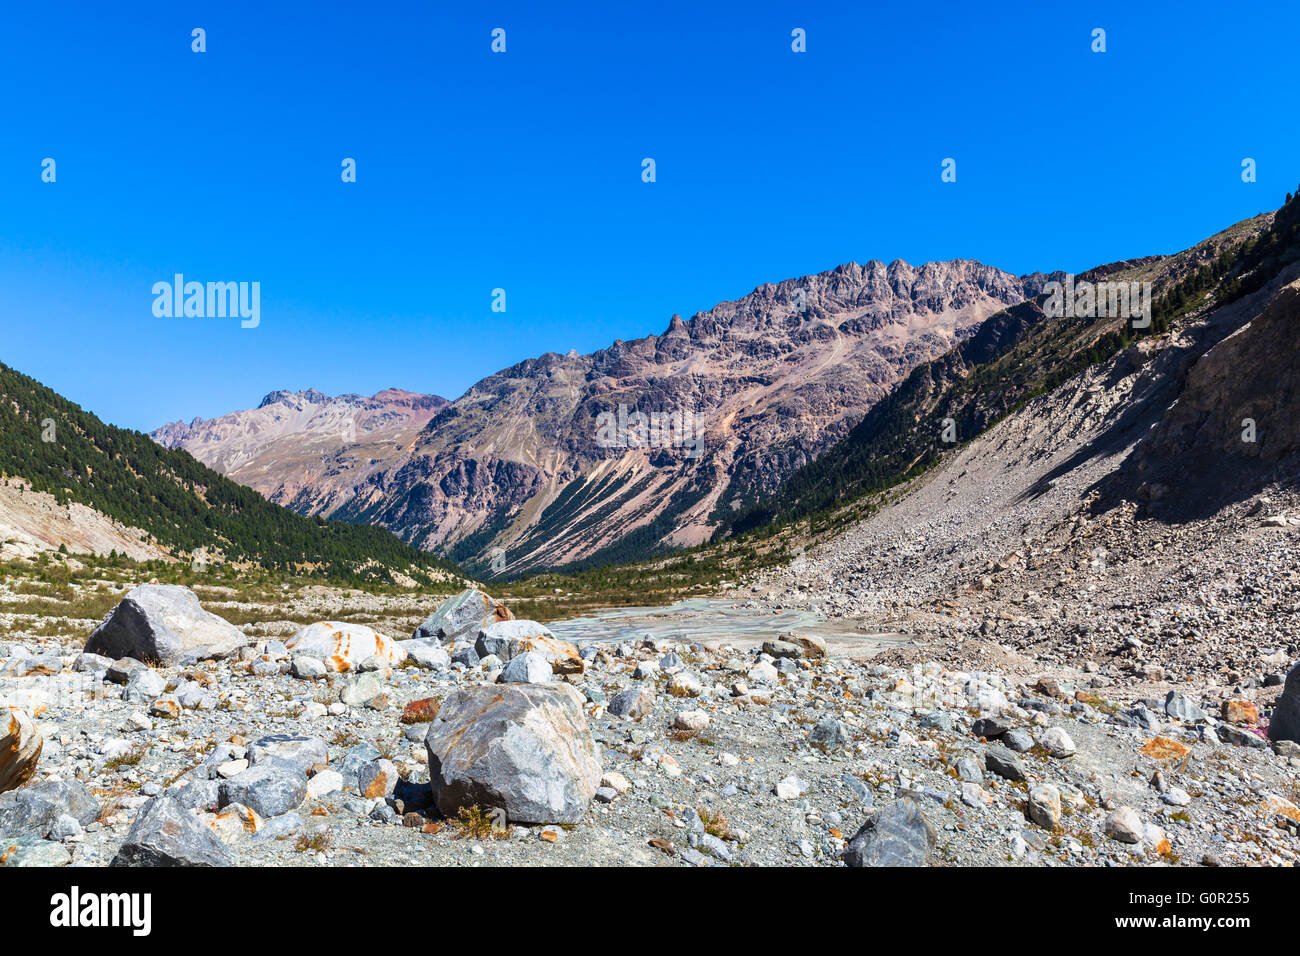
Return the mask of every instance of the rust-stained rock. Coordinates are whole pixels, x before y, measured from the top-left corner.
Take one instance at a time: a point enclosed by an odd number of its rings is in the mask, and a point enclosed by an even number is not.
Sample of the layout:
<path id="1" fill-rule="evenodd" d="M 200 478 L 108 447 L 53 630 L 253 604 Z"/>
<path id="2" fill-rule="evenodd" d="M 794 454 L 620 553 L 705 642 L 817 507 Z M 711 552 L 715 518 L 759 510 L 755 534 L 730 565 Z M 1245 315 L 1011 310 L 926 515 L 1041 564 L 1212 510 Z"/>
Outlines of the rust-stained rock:
<path id="1" fill-rule="evenodd" d="M 226 845 L 241 841 L 260 832 L 264 826 L 263 818 L 252 809 L 236 803 L 228 805 L 215 814 L 205 815 L 203 821 Z"/>
<path id="2" fill-rule="evenodd" d="M 25 712 L 0 698 L 0 730 L 4 731 L 0 738 L 0 792 L 9 791 L 21 786 L 30 779 L 38 763 L 43 747 L 42 735 Z"/>
<path id="3" fill-rule="evenodd" d="M 462 638 L 473 640 L 481 630 L 493 623 L 512 620 L 514 616 L 505 605 L 476 589 L 467 589 L 443 602 L 413 633 L 413 639 L 437 638 L 447 644 Z"/>
<path id="4" fill-rule="evenodd" d="M 1259 717 L 1257 705 L 1251 701 L 1232 699 L 1224 702 L 1221 711 L 1223 719 L 1232 724 L 1250 726 L 1256 724 Z"/>
<path id="5" fill-rule="evenodd" d="M 552 636 L 538 635 L 510 640 L 507 650 L 509 659 L 534 651 L 542 653 L 556 674 L 582 674 L 585 666 L 578 649 L 575 645 Z"/>
<path id="6" fill-rule="evenodd" d="M 509 821 L 529 824 L 579 822 L 601 780 L 600 756 L 583 712 L 584 697 L 571 687 L 561 684 L 476 685 L 458 689 L 446 698 L 426 737 L 432 791 L 440 813 L 453 818 L 462 807 L 501 807 Z"/>
<path id="7" fill-rule="evenodd" d="M 431 722 L 437 716 L 442 703 L 441 698 L 429 697 L 412 701 L 405 706 L 401 718 L 402 724 L 419 724 Z"/>
<path id="8" fill-rule="evenodd" d="M 1191 752 L 1190 748 L 1179 742 L 1167 737 L 1157 736 L 1142 747 L 1140 753 L 1158 762 L 1170 762 L 1184 760 Z"/>
<path id="9" fill-rule="evenodd" d="M 827 646 L 825 640 L 818 636 L 814 635 L 795 633 L 784 633 L 779 636 L 781 641 L 792 644 L 799 648 L 803 658 L 818 659 L 827 657 Z"/>
<path id="10" fill-rule="evenodd" d="M 292 654 L 321 658 L 324 662 L 328 671 L 345 672 L 355 670 L 360 663 L 373 656 L 392 667 L 401 664 L 406 659 L 406 652 L 399 643 L 377 632 L 368 626 L 334 621 L 322 621 L 300 629 L 285 645 Z"/>

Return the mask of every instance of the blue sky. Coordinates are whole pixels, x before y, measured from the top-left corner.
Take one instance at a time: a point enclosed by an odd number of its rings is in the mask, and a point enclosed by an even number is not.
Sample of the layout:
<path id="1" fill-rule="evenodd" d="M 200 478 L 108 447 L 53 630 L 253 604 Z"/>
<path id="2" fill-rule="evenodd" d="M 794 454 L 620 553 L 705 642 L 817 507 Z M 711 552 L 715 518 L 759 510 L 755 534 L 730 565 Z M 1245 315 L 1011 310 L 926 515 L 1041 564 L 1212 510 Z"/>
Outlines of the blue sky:
<path id="1" fill-rule="evenodd" d="M 455 397 L 480 377 L 545 351 L 589 350 L 663 330 L 674 311 L 686 317 L 771 281 L 827 270 L 845 261 L 974 258 L 1013 272 L 1066 269 L 1183 248 L 1231 223 L 1277 206 L 1300 179 L 1300 126 L 1295 119 L 1293 70 L 1300 3 L 1141 3 L 906 4 L 526 4 L 169 2 L 4 4 L 0 24 L 0 358 L 116 424 L 137 428 L 249 407 L 274 388 L 370 393 L 390 385 Z M 155 318 L 151 286 L 180 272 L 199 281 L 260 281 L 261 326 L 220 318 Z M 357 159 L 358 182 L 340 182 L 342 158 Z M 943 158 L 957 159 L 957 183 L 939 181 Z M 1258 161 L 1257 183 L 1241 182 L 1242 158 Z M 1090 52 L 1093 28 L 1107 30 L 1107 53 Z M 192 28 L 207 30 L 207 53 L 191 52 Z M 490 52 L 494 27 L 506 29 L 507 53 Z M 807 53 L 791 52 L 793 28 L 807 30 Z M 657 182 L 641 182 L 642 158 L 656 159 Z M 43 158 L 56 159 L 57 182 L 41 182 Z M 506 289 L 507 312 L 490 311 L 496 287 Z"/>

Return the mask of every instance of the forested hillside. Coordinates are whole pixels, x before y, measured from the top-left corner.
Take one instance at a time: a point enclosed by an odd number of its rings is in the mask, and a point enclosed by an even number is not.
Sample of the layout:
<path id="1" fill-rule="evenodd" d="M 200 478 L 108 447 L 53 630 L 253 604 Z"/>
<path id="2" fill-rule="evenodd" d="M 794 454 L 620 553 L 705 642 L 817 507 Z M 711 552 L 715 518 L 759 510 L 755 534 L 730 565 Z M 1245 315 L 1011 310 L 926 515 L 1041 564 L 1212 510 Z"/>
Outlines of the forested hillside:
<path id="1" fill-rule="evenodd" d="M 316 571 L 334 577 L 387 577 L 393 569 L 419 577 L 433 570 L 457 571 L 451 564 L 408 545 L 383 528 L 304 517 L 267 501 L 258 493 L 216 473 L 185 452 L 163 448 L 145 434 L 111 426 L 31 378 L 0 364 L 0 475 L 25 479 L 34 489 L 54 495 L 61 503 L 75 500 L 153 536 L 160 545 L 178 554 L 204 549 L 236 561 L 249 561 L 268 568 Z"/>

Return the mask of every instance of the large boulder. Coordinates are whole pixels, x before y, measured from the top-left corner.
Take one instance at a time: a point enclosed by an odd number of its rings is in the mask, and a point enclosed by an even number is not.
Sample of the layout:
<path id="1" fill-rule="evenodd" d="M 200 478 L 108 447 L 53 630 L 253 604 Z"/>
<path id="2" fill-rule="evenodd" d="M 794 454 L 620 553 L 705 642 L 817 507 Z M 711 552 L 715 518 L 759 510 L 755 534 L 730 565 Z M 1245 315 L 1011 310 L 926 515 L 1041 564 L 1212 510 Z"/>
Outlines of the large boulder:
<path id="1" fill-rule="evenodd" d="M 0 793 L 20 787 L 29 780 L 35 769 L 43 748 L 43 737 L 24 711 L 0 698 Z"/>
<path id="2" fill-rule="evenodd" d="M 286 649 L 295 656 L 315 657 L 324 661 L 327 670 L 337 672 L 351 671 L 368 658 L 376 657 L 390 666 L 401 664 L 408 656 L 399 643 L 364 625 L 324 620 L 302 628 L 286 643 Z"/>
<path id="3" fill-rule="evenodd" d="M 485 593 L 476 589 L 467 589 L 443 602 L 413 633 L 413 639 L 436 638 L 447 644 L 459 639 L 474 639 L 480 631 L 493 623 L 512 620 L 514 616 L 505 605 L 493 599 Z"/>
<path id="4" fill-rule="evenodd" d="M 132 589 L 92 633 L 84 648 L 85 652 L 113 658 L 129 657 L 143 661 L 156 661 L 168 664 L 229 657 L 249 642 L 241 630 L 218 616 L 202 608 L 197 597 L 189 588 L 173 585 L 145 584 Z"/>
<path id="5" fill-rule="evenodd" d="M 189 810 L 166 794 L 150 800 L 142 806 L 111 865 L 118 866 L 229 866 L 235 863 L 222 841 Z"/>
<path id="6" fill-rule="evenodd" d="M 925 866 L 938 838 L 915 800 L 905 796 L 879 811 L 863 826 L 850 842 L 844 853 L 845 864 L 852 867 Z"/>
<path id="7" fill-rule="evenodd" d="M 0 835 L 45 838 L 61 816 L 72 816 L 83 827 L 95 821 L 100 813 L 100 805 L 84 784 L 77 780 L 61 781 L 46 780 L 0 795 Z"/>
<path id="8" fill-rule="evenodd" d="M 1278 699 L 1268 727 L 1268 733 L 1270 740 L 1275 742 L 1284 740 L 1300 742 L 1300 663 L 1291 669 L 1286 678 L 1282 695 Z"/>
<path id="9" fill-rule="evenodd" d="M 571 687 L 561 684 L 476 685 L 458 689 L 446 698 L 426 737 L 431 784 L 436 806 L 444 815 L 453 816 L 464 806 L 501 807 L 510 821 L 522 823 L 575 823 L 582 818 L 602 778 L 599 752 L 589 730 L 583 708 L 584 697 Z"/>

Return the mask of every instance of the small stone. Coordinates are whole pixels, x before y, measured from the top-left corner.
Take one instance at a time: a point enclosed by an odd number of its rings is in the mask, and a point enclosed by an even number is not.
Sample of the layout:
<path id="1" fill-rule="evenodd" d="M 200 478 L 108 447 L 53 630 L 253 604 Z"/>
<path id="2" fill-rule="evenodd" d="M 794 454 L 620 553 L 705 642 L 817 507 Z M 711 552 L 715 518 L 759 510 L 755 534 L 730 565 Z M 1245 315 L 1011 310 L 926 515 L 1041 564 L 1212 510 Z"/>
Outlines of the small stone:
<path id="1" fill-rule="evenodd" d="M 807 784 L 795 775 L 790 775 L 778 782 L 774 788 L 776 796 L 782 800 L 791 800 L 796 799 L 807 791 Z"/>
<path id="2" fill-rule="evenodd" d="M 849 742 L 849 732 L 847 726 L 842 722 L 830 716 L 820 721 L 814 727 L 809 736 L 809 743 L 813 746 L 826 751 L 834 751 L 845 747 Z"/>
<path id="3" fill-rule="evenodd" d="M 1010 750 L 1017 752 L 1026 752 L 1034 747 L 1034 741 L 1029 731 L 1022 728 L 1016 728 L 1003 735 L 1001 739 L 1003 745 Z"/>
<path id="4" fill-rule="evenodd" d="M 182 709 L 180 703 L 173 697 L 160 697 L 151 704 L 149 711 L 150 715 L 166 719 L 178 719 L 181 715 Z"/>
<path id="5" fill-rule="evenodd" d="M 363 705 L 378 696 L 382 693 L 382 685 L 377 677 L 372 673 L 362 673 L 349 680 L 340 693 L 340 702 L 347 705 L 356 706 Z"/>
<path id="6" fill-rule="evenodd" d="M 606 710 L 611 714 L 634 720 L 640 719 L 648 715 L 653 709 L 653 698 L 645 689 L 636 688 L 620 693 L 610 700 Z"/>
<path id="7" fill-rule="evenodd" d="M 1105 834 L 1118 841 L 1131 844 L 1139 843 L 1143 836 L 1143 827 L 1137 812 L 1128 806 L 1120 806 L 1111 812 L 1105 820 L 1103 827 Z"/>
<path id="8" fill-rule="evenodd" d="M 398 780 L 398 772 L 392 761 L 381 758 L 361 768 L 358 777 L 358 788 L 364 798 L 382 798 L 393 793 Z"/>
<path id="9" fill-rule="evenodd" d="M 702 710 L 690 710 L 677 713 L 673 720 L 673 728 L 697 733 L 704 730 L 710 724 L 710 716 Z"/>
<path id="10" fill-rule="evenodd" d="M 1028 815 L 1031 820 L 1046 829 L 1053 830 L 1059 826 L 1062 811 L 1061 804 L 1061 796 L 1057 787 L 1048 784 L 1031 787 L 1028 803 Z"/>
<path id="11" fill-rule="evenodd" d="M 1006 748 L 999 745 L 995 745 L 988 748 L 985 754 L 985 766 L 988 771 L 1009 780 L 1016 781 L 1023 781 L 1027 779 L 1027 771 L 1020 758 Z"/>
<path id="12" fill-rule="evenodd" d="M 308 782 L 307 793 L 308 799 L 316 799 L 342 790 L 344 781 L 342 775 L 333 769 L 327 769 L 316 773 Z"/>
<path id="13" fill-rule="evenodd" d="M 622 774 L 612 771 L 603 774 L 600 781 L 600 786 L 614 790 L 618 794 L 623 794 L 628 792 L 631 788 L 631 783 Z"/>
<path id="14" fill-rule="evenodd" d="M 1057 758 L 1067 758 L 1074 755 L 1077 750 L 1075 743 L 1066 731 L 1059 727 L 1053 727 L 1044 731 L 1039 738 L 1039 743 L 1050 756 Z"/>
<path id="15" fill-rule="evenodd" d="M 293 657 L 291 668 L 293 675 L 300 679 L 320 679 L 326 677 L 327 671 L 324 661 L 318 658 L 306 656 Z"/>
<path id="16" fill-rule="evenodd" d="M 858 832 L 850 842 L 844 853 L 845 863 L 851 867 L 922 866 L 928 862 L 930 853 L 938 841 L 936 834 L 916 802 L 905 797 L 877 812 Z"/>

